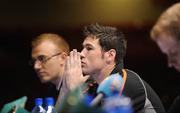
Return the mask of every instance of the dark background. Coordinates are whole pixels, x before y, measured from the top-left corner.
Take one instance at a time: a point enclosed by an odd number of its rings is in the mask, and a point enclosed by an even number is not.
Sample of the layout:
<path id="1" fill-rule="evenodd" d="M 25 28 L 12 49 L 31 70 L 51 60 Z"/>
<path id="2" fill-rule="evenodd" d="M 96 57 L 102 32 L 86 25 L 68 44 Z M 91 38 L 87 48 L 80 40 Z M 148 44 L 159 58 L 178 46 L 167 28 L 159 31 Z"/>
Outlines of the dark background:
<path id="1" fill-rule="evenodd" d="M 80 51 L 81 50 L 82 36 L 82 32 L 83 26 L 92 23 L 97 22 L 101 24 L 114 26 L 123 31 L 128 41 L 128 45 L 127 54 L 125 60 L 125 68 L 131 69 L 138 73 L 142 78 L 150 84 L 160 97 L 167 110 L 172 101 L 180 92 L 180 86 L 179 82 L 180 78 L 179 74 L 173 69 L 168 68 L 166 58 L 166 56 L 162 54 L 157 46 L 150 38 L 149 33 L 156 20 L 161 12 L 171 5 L 177 2 L 176 0 L 147 0 L 155 8 L 154 13 L 149 10 L 149 14 L 144 13 L 137 13 L 134 20 L 131 16 L 131 14 L 128 15 L 116 10 L 119 8 L 114 9 L 114 17 L 123 18 L 121 21 L 115 18 L 108 18 L 108 13 L 101 11 L 103 8 L 97 12 L 94 8 L 94 12 L 89 9 L 92 9 L 93 3 L 80 0 L 56 0 L 52 1 L 48 0 L 31 1 L 15 0 L 17 1 L 5 0 L 0 2 L 0 66 L 0 102 L 0 108 L 6 103 L 14 100 L 23 96 L 27 96 L 29 104 L 26 108 L 30 110 L 35 97 L 46 97 L 48 85 L 42 85 L 33 70 L 28 64 L 28 60 L 30 59 L 30 43 L 33 38 L 42 33 L 47 32 L 57 33 L 58 34 L 64 36 L 71 46 L 71 49 L 76 48 Z M 148 9 L 142 5 L 136 2 L 139 6 L 140 11 Z M 149 16 L 147 18 L 139 16 L 143 14 Z M 96 4 L 96 8 L 100 6 Z M 120 16 L 116 13 L 120 12 Z M 127 5 L 127 10 L 130 5 Z M 100 17 L 97 17 L 99 13 Z M 102 3 L 102 0 L 101 1 L 98 3 Z"/>

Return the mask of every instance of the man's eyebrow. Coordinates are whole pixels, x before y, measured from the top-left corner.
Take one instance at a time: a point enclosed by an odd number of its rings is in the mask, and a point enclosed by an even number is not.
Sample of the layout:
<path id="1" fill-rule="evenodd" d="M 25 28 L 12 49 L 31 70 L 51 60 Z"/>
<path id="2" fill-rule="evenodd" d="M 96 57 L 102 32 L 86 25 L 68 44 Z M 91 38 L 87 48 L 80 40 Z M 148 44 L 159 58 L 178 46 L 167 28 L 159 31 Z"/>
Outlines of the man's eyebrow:
<path id="1" fill-rule="evenodd" d="M 83 44 L 83 46 L 94 46 L 92 44 L 86 43 L 88 44 Z"/>
<path id="2" fill-rule="evenodd" d="M 47 55 L 41 54 L 35 57 L 30 57 L 33 58 L 43 57 L 47 57 L 45 56 Z"/>

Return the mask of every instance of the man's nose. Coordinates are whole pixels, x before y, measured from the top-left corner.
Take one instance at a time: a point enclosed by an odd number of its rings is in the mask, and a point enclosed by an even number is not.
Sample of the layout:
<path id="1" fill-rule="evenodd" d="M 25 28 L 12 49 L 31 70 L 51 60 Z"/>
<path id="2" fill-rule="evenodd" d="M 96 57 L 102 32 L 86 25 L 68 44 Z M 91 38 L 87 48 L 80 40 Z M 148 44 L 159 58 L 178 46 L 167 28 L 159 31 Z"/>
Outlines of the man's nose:
<path id="1" fill-rule="evenodd" d="M 84 59 L 84 53 L 83 49 L 80 53 L 81 60 L 83 57 Z"/>
<path id="2" fill-rule="evenodd" d="M 41 62 L 36 61 L 35 63 L 34 61 L 34 69 L 37 70 L 41 68 L 43 66 L 39 63 Z"/>
<path id="3" fill-rule="evenodd" d="M 85 57 L 86 53 L 84 48 L 80 53 L 81 59 Z"/>

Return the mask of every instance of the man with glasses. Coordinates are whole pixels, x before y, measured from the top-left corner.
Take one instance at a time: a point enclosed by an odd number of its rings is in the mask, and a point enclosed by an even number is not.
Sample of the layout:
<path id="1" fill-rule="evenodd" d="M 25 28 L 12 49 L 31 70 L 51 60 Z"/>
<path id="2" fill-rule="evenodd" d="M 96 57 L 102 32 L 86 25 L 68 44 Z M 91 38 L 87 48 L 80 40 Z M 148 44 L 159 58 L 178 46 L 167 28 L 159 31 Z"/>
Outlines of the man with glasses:
<path id="1" fill-rule="evenodd" d="M 44 33 L 35 38 L 32 42 L 32 55 L 31 53 L 32 58 L 31 63 L 41 82 L 44 83 L 50 82 L 55 85 L 58 90 L 61 84 L 61 79 L 60 79 L 63 74 L 65 62 L 66 62 L 66 59 L 69 53 L 69 46 L 67 42 L 60 36 L 59 36 L 56 34 L 48 33 Z"/>
<path id="2" fill-rule="evenodd" d="M 167 55 L 168 62 L 168 66 L 170 67 L 174 67 L 176 70 L 180 72 L 180 3 L 176 3 L 178 4 L 175 4 L 162 13 L 161 15 L 154 26 L 153 27 L 151 31 L 151 36 L 152 40 L 156 42 L 162 52 Z M 180 96 L 178 96 L 169 110 L 168 113 L 180 113 Z"/>
<path id="3" fill-rule="evenodd" d="M 67 93 L 67 92 L 72 90 L 87 80 L 88 76 L 84 77 L 82 73 L 81 65 L 80 60 L 80 53 L 75 49 L 74 49 L 70 52 L 68 43 L 60 36 L 56 34 L 50 33 L 45 33 L 38 36 L 33 40 L 32 41 L 32 50 L 31 55 L 32 59 L 30 63 L 33 67 L 39 78 L 42 83 L 45 83 L 49 82 L 55 85 L 57 90 L 59 91 L 58 101 L 56 102 L 55 108 L 57 108 L 56 106 L 59 106 L 61 101 Z M 69 76 L 71 75 L 75 75 L 75 74 L 79 77 L 73 76 Z"/>
<path id="4" fill-rule="evenodd" d="M 51 83 L 56 86 L 56 90 L 52 90 L 54 89 L 54 87 L 50 87 L 47 93 L 48 96 L 55 96 L 56 99 L 58 95 L 61 91 L 63 72 L 64 74 L 64 69 L 67 57 L 69 54 L 69 46 L 67 42 L 60 36 L 56 34 L 50 33 L 44 33 L 42 34 L 41 34 L 34 39 L 33 39 L 31 44 L 32 48 L 31 55 L 32 58 L 30 62 L 29 62 L 30 64 L 34 69 L 38 77 L 42 83 Z"/>

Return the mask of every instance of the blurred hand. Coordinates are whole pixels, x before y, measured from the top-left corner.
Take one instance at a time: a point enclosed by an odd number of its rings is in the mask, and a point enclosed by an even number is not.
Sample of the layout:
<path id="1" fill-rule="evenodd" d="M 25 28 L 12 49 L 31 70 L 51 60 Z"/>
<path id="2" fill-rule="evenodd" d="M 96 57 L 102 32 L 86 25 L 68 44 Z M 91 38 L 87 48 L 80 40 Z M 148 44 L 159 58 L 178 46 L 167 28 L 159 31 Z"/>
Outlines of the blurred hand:
<path id="1" fill-rule="evenodd" d="M 88 79 L 88 76 L 83 76 L 82 71 L 81 62 L 80 53 L 76 51 L 78 50 L 74 49 L 72 49 L 74 50 L 70 52 L 70 56 L 68 56 L 66 62 L 64 71 L 63 80 L 63 88 L 67 88 L 66 89 L 71 91 L 72 90 L 81 85 Z"/>

